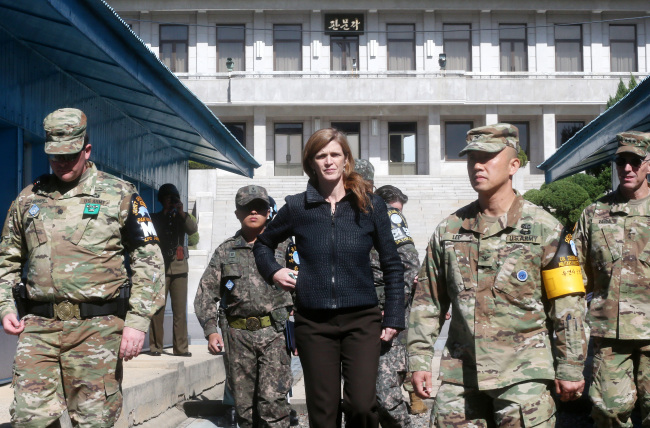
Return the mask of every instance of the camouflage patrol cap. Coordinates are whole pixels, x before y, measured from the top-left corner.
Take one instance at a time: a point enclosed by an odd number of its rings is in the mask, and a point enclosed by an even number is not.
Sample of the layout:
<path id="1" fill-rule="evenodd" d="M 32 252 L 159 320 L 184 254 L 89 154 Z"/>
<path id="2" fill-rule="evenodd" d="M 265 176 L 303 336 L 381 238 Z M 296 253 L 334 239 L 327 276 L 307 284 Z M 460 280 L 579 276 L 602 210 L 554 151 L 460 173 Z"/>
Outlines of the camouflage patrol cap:
<path id="1" fill-rule="evenodd" d="M 264 201 L 268 206 L 270 203 L 267 191 L 264 187 L 253 185 L 249 185 L 239 189 L 236 194 L 236 198 L 235 202 L 237 207 L 243 207 L 253 201 L 258 199 Z"/>
<path id="2" fill-rule="evenodd" d="M 650 144 L 650 133 L 646 133 L 638 131 L 628 131 L 617 134 L 616 136 L 618 143 L 618 148 L 615 154 L 624 153 L 631 153 L 640 157 L 645 158 L 648 152 Z"/>
<path id="3" fill-rule="evenodd" d="M 505 147 L 513 147 L 518 153 L 520 149 L 518 135 L 518 127 L 507 123 L 499 123 L 497 124 L 475 128 L 468 131 L 466 140 L 468 145 L 459 153 L 460 157 L 471 151 L 479 151 L 493 153 L 501 152 Z"/>
<path id="4" fill-rule="evenodd" d="M 374 182 L 374 167 L 368 160 L 364 159 L 355 159 L 354 171 L 361 175 L 363 179 L 369 181 Z"/>
<path id="5" fill-rule="evenodd" d="M 84 138 L 86 134 L 87 119 L 84 113 L 80 110 L 73 108 L 62 108 L 51 113 L 45 117 L 43 124 L 46 133 L 45 150 L 45 154 L 72 154 L 80 152 L 83 148 Z"/>

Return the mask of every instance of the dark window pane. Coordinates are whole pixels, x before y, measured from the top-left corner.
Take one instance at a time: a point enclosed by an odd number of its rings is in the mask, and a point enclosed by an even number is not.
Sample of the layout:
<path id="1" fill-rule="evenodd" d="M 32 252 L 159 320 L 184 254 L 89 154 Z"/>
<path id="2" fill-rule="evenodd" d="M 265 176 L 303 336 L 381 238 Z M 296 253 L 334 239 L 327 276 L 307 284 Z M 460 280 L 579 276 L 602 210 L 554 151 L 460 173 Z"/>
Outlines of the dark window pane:
<path id="1" fill-rule="evenodd" d="M 582 128 L 584 127 L 584 122 L 580 121 L 561 121 L 557 123 L 556 128 L 557 132 L 556 139 L 556 146 L 559 147 L 567 141 L 574 135 Z"/>
<path id="2" fill-rule="evenodd" d="M 458 154 L 466 145 L 467 132 L 473 128 L 473 122 L 449 122 L 445 124 L 445 158 L 448 160 L 455 160 L 462 159 Z"/>
<path id="3" fill-rule="evenodd" d="M 224 123 L 224 125 L 242 145 L 246 147 L 246 123 Z"/>
<path id="4" fill-rule="evenodd" d="M 160 40 L 187 40 L 188 36 L 188 27 L 184 25 L 160 25 Z"/>
<path id="5" fill-rule="evenodd" d="M 509 122 L 518 128 L 519 132 L 519 141 L 521 149 L 530 157 L 529 146 L 529 122 Z"/>
<path id="6" fill-rule="evenodd" d="M 446 70 L 460 70 L 471 71 L 471 35 L 470 31 L 471 27 L 469 24 L 443 24 L 444 36 L 444 45 L 443 47 L 447 60 Z"/>
<path id="7" fill-rule="evenodd" d="M 417 124 L 413 122 L 390 122 L 388 126 L 389 133 L 417 133 Z"/>

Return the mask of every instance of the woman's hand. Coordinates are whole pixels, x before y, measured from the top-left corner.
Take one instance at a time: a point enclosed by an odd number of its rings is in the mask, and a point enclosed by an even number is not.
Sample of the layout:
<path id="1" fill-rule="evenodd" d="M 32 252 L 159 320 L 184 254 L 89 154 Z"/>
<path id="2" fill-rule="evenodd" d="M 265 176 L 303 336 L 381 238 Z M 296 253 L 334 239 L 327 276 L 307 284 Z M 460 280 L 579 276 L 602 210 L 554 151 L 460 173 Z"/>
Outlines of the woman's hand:
<path id="1" fill-rule="evenodd" d="M 383 329 L 382 328 L 382 333 L 380 337 L 381 340 L 384 341 L 388 342 L 398 335 L 398 330 L 397 330 L 393 328 L 387 327 Z"/>
<path id="2" fill-rule="evenodd" d="M 276 272 L 273 276 L 273 282 L 279 286 L 286 291 L 290 291 L 294 290 L 297 280 L 297 272 L 287 268 L 282 268 Z"/>

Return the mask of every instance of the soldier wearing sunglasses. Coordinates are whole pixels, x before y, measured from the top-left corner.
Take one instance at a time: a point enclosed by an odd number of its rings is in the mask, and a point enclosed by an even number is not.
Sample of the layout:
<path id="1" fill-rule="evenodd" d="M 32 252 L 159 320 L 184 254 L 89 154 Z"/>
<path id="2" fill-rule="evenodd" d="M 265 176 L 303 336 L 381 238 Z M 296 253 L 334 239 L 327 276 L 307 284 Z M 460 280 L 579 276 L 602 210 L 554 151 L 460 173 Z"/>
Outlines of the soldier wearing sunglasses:
<path id="1" fill-rule="evenodd" d="M 647 179 L 650 169 L 648 150 L 650 145 L 650 133 L 630 131 L 617 134 L 618 145 L 615 161 L 620 184 L 617 189 L 585 209 L 576 228 L 575 241 L 585 277 L 586 292 L 593 292 L 587 319 L 591 327 L 595 353 L 593 385 L 590 389 L 590 398 L 594 405 L 592 415 L 597 427 L 632 426 L 630 418 L 637 396 L 640 401 L 644 425 L 648 420 L 650 409 L 650 284 L 650 190 Z"/>

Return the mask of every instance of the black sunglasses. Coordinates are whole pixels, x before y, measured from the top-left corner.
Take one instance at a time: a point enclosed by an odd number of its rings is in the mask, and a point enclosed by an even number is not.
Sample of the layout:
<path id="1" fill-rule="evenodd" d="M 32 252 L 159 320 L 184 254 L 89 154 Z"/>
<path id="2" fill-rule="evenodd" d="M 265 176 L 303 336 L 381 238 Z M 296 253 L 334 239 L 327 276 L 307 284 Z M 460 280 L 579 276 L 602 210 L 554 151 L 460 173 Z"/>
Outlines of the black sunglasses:
<path id="1" fill-rule="evenodd" d="M 628 164 L 632 167 L 635 168 L 639 168 L 646 160 L 647 159 L 636 157 L 626 157 L 618 156 L 615 158 L 615 162 L 618 167 L 623 167 Z"/>
<path id="2" fill-rule="evenodd" d="M 80 155 L 81 151 L 73 154 L 52 154 L 48 155 L 49 160 L 56 162 L 71 162 L 77 160 Z"/>

